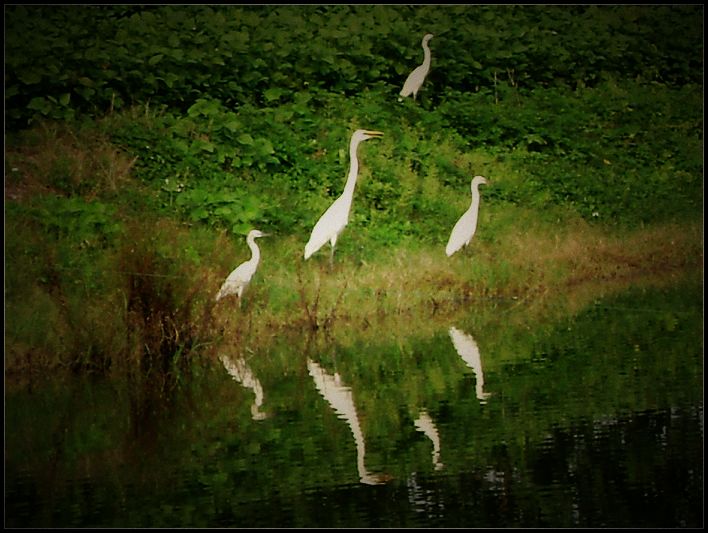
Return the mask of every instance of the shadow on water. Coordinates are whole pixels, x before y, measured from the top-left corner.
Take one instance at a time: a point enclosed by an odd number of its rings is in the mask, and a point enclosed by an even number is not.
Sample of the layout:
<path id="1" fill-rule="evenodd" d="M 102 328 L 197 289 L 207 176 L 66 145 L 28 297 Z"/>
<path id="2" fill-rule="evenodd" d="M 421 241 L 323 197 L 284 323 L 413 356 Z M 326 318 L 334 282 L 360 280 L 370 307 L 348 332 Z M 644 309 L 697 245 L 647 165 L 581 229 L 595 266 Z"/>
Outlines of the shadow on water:
<path id="1" fill-rule="evenodd" d="M 491 394 L 484 391 L 484 376 L 480 352 L 476 342 L 472 336 L 461 331 L 453 326 L 449 328 L 449 333 L 456 350 L 467 366 L 473 370 L 476 384 L 475 388 L 476 396 L 481 403 L 485 403 Z"/>
<path id="2" fill-rule="evenodd" d="M 245 358 L 241 357 L 232 358 L 222 353 L 219 358 L 224 367 L 231 377 L 243 386 L 253 391 L 255 397 L 251 409 L 251 415 L 254 420 L 262 420 L 266 418 L 268 413 L 261 411 L 264 399 L 264 394 L 262 386 L 260 382 L 251 369 Z"/>
<path id="3" fill-rule="evenodd" d="M 573 314 L 538 312 L 519 302 L 486 302 L 454 316 L 425 317 L 414 324 L 408 316 L 354 330 L 344 322 L 308 335 L 272 337 L 266 349 L 252 349 L 242 337 L 215 350 L 215 356 L 194 364 L 190 381 L 173 386 L 116 387 L 105 382 L 77 383 L 6 396 L 6 473 L 6 526 L 23 527 L 474 527 L 697 527 L 702 525 L 703 478 L 702 293 L 694 285 L 655 290 L 638 289 L 610 298 L 597 298 Z"/>

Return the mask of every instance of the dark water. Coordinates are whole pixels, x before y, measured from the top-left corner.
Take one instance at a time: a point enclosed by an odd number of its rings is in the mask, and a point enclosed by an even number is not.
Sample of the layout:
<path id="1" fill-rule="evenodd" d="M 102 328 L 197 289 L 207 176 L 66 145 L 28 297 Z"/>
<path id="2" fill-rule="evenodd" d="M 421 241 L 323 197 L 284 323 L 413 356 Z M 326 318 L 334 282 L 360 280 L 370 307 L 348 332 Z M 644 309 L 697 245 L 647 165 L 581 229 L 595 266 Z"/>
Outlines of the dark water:
<path id="1" fill-rule="evenodd" d="M 452 324 L 425 323 L 404 334 L 392 328 L 363 332 L 341 331 L 307 340 L 284 338 L 264 352 L 224 350 L 221 361 L 199 365 L 189 382 L 170 400 L 136 392 L 127 385 L 95 382 L 48 385 L 23 393 L 5 393 L 5 526 L 14 527 L 703 527 L 703 364 L 702 287 L 684 286 L 668 290 L 634 290 L 621 296 L 598 301 L 573 315 L 530 314 L 523 304 L 477 304 Z"/>

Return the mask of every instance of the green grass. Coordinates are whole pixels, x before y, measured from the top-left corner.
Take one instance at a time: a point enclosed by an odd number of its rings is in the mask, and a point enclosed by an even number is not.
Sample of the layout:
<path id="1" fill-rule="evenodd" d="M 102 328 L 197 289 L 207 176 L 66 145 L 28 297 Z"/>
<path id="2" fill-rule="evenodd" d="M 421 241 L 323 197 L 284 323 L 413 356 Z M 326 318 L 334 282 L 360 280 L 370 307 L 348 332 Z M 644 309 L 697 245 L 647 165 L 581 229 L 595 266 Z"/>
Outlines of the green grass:
<path id="1" fill-rule="evenodd" d="M 534 218 L 532 211 L 506 206 L 504 210 L 513 223 L 483 225 L 494 218 L 500 208 L 491 205 L 471 246 L 448 259 L 442 243 L 422 243 L 411 239 L 394 246 L 368 240 L 363 228 L 346 227 L 336 252 L 334 266 L 330 268 L 327 246 L 305 263 L 301 255 L 307 235 L 273 236 L 260 240 L 262 262 L 240 308 L 235 297 L 213 304 L 213 297 L 227 274 L 250 255 L 243 239 L 199 225 L 190 226 L 160 217 L 125 221 L 122 234 L 99 250 L 86 250 L 68 234 L 55 236 L 33 231 L 12 217 L 8 226 L 6 311 L 8 315 L 6 353 L 8 376 L 58 367 L 84 372 L 119 373 L 140 371 L 146 360 L 168 372 L 177 353 L 182 363 L 211 354 L 223 340 L 239 338 L 243 350 L 268 344 L 281 331 L 332 331 L 352 328 L 358 332 L 376 324 L 397 324 L 393 329 L 411 332 L 432 317 L 446 317 L 483 300 L 494 299 L 547 302 L 558 294 L 586 302 L 599 292 L 620 290 L 638 283 L 670 283 L 702 268 L 701 229 L 700 224 L 669 224 L 628 231 L 589 225 L 577 217 L 559 225 Z"/>

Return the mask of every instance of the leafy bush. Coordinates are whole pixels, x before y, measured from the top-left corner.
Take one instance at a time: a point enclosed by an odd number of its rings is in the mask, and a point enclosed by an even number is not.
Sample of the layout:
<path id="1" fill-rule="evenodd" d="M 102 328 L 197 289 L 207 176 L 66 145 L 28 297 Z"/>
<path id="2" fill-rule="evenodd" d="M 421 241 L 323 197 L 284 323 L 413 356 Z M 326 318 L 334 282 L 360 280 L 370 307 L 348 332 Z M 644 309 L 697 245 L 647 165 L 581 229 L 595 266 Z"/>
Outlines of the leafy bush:
<path id="1" fill-rule="evenodd" d="M 9 124 L 18 127 L 37 117 L 68 120 L 80 113 L 99 113 L 149 101 L 185 113 L 198 99 L 218 100 L 231 110 L 245 104 L 260 106 L 291 101 L 298 92 L 314 88 L 349 95 L 380 85 L 394 96 L 410 70 L 422 61 L 421 38 L 425 32 L 435 33 L 429 95 L 435 100 L 449 91 L 490 93 L 504 85 L 530 90 L 547 86 L 591 87 L 608 78 L 638 79 L 680 86 L 689 83 L 702 84 L 702 8 L 695 6 L 192 6 L 9 6 L 6 12 L 6 107 Z"/>

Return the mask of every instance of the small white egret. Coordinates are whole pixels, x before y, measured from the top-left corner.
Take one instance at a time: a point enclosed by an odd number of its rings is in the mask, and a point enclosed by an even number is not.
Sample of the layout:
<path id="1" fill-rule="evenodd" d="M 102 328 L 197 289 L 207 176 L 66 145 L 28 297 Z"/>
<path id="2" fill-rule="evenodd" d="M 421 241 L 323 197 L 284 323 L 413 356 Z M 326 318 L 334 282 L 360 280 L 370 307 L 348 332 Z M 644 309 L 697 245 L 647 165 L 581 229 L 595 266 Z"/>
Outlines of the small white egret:
<path id="1" fill-rule="evenodd" d="M 446 247 L 446 253 L 448 257 L 464 246 L 468 245 L 474 235 L 476 230 L 480 200 L 479 185 L 488 183 L 484 176 L 476 176 L 472 179 L 471 186 L 472 198 L 470 207 L 460 218 L 454 226 Z"/>
<path id="2" fill-rule="evenodd" d="M 431 54 L 428 43 L 433 36 L 433 34 L 427 33 L 422 40 L 422 45 L 424 52 L 424 60 L 422 64 L 417 67 L 411 72 L 406 80 L 399 96 L 406 97 L 412 94 L 415 101 L 417 93 L 421 87 L 430 69 L 431 59 Z"/>
<path id="3" fill-rule="evenodd" d="M 255 242 L 255 238 L 263 237 L 269 235 L 258 230 L 251 230 L 247 236 L 247 243 L 252 253 L 251 258 L 240 265 L 230 273 L 222 285 L 215 299 L 217 301 L 226 296 L 236 293 L 239 299 L 239 306 L 241 303 L 241 299 L 243 292 L 250 282 L 258 266 L 260 259 L 260 251 Z"/>
<path id="4" fill-rule="evenodd" d="M 360 142 L 373 138 L 380 138 L 384 133 L 377 131 L 358 129 L 352 134 L 349 151 L 350 159 L 350 169 L 343 192 L 323 214 L 313 228 L 310 238 L 305 247 L 304 257 L 305 261 L 317 251 L 329 240 L 331 246 L 330 264 L 333 260 L 334 249 L 339 235 L 347 224 L 352 203 L 355 186 L 358 174 L 357 148 Z"/>

